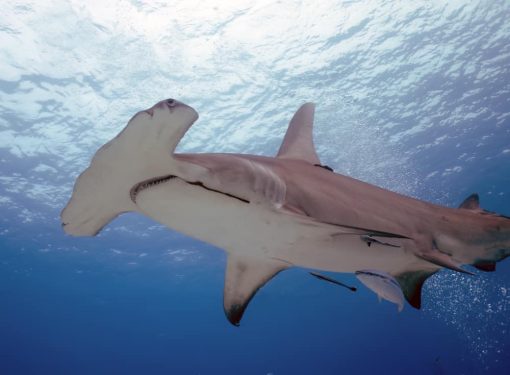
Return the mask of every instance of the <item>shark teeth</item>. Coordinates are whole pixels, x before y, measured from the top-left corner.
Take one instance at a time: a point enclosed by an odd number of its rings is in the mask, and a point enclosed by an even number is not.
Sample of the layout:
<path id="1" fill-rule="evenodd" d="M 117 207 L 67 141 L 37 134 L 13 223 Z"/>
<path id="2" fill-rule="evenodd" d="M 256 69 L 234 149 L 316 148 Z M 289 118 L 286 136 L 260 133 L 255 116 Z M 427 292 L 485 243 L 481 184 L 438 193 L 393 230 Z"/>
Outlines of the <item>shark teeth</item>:
<path id="1" fill-rule="evenodd" d="M 130 193 L 130 197 L 134 204 L 135 202 L 136 204 L 136 198 L 139 192 L 146 189 L 160 184 L 168 181 L 171 179 L 175 178 L 177 176 L 172 175 L 168 175 L 166 176 L 162 176 L 149 179 L 141 182 L 137 184 L 131 189 Z"/>

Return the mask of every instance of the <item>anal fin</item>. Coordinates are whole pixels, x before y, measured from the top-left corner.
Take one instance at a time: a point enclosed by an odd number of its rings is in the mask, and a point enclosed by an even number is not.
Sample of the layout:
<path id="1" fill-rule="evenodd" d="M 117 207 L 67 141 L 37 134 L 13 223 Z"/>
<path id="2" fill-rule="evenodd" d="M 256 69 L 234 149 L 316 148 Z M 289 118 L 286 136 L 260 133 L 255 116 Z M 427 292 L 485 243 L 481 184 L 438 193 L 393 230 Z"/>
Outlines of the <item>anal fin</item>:
<path id="1" fill-rule="evenodd" d="M 231 324 L 238 326 L 249 303 L 257 291 L 268 281 L 281 271 L 289 267 L 289 264 L 279 260 L 268 258 L 263 258 L 244 255 L 229 254 L 226 270 L 224 292 L 224 310 L 227 318 Z"/>
<path id="2" fill-rule="evenodd" d="M 395 276 L 396 279 L 400 285 L 406 299 L 410 305 L 417 309 L 421 309 L 421 302 L 422 288 L 424 283 L 427 278 L 433 275 L 436 271 L 432 271 L 422 270 L 420 271 L 412 271 L 403 273 Z"/>

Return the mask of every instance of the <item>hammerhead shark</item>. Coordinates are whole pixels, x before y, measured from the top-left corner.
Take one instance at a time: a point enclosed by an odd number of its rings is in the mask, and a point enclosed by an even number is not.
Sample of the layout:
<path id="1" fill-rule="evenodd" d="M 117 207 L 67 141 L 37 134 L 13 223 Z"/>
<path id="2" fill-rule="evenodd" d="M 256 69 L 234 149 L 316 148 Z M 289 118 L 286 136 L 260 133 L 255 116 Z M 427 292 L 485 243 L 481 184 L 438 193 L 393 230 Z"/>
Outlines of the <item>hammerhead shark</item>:
<path id="1" fill-rule="evenodd" d="M 228 254 L 224 291 L 224 309 L 229 322 L 238 325 L 248 304 L 259 288 L 281 271 L 291 267 L 302 267 L 322 271 L 363 274 L 365 278 L 386 275 L 399 285 L 410 306 L 421 308 L 421 287 L 427 278 L 442 268 L 468 273 L 462 266 L 471 265 L 482 271 L 495 271 L 495 263 L 510 255 L 510 218 L 480 209 L 478 194 L 471 195 L 457 208 L 447 208 L 395 193 L 337 173 L 321 163 L 315 150 L 312 133 L 315 106 L 311 103 L 304 103 L 294 115 L 276 157 L 220 153 L 175 153 L 176 147 L 188 129 L 199 117 L 192 107 L 173 99 L 168 99 L 137 113 L 120 133 L 97 151 L 88 168 L 78 177 L 70 200 L 61 215 L 62 225 L 66 233 L 77 236 L 94 236 L 119 214 L 132 211 L 139 212 L 172 229 L 225 250 Z"/>

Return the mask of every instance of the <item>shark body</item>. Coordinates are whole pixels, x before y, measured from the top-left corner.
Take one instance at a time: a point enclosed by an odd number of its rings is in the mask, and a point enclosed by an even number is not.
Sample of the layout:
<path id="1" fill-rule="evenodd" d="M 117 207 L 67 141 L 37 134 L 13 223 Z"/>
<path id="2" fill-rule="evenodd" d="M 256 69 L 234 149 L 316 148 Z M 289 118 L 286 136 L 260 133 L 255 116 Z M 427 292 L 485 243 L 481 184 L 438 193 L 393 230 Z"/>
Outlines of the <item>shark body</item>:
<path id="1" fill-rule="evenodd" d="M 74 235 L 95 235 L 110 221 L 122 212 L 137 211 L 173 229 L 221 248 L 228 253 L 224 294 L 224 310 L 231 324 L 238 325 L 248 304 L 260 287 L 282 270 L 296 266 L 328 271 L 353 273 L 367 269 L 378 270 L 396 279 L 409 303 L 418 309 L 421 304 L 421 287 L 428 277 L 443 267 L 467 273 L 461 266 L 467 263 L 485 271 L 494 271 L 496 262 L 510 255 L 510 220 L 503 216 L 487 212 L 480 208 L 476 194 L 467 198 L 458 209 L 443 207 L 408 197 L 335 173 L 328 167 L 322 166 L 314 148 L 312 134 L 314 104 L 306 103 L 294 115 L 276 158 L 239 154 L 177 154 L 173 152 L 185 133 L 199 116 L 194 109 L 173 99 L 169 99 L 135 115 L 121 133 L 97 152 L 90 165 L 77 179 L 71 199 L 62 213 L 62 222 L 65 232 Z"/>

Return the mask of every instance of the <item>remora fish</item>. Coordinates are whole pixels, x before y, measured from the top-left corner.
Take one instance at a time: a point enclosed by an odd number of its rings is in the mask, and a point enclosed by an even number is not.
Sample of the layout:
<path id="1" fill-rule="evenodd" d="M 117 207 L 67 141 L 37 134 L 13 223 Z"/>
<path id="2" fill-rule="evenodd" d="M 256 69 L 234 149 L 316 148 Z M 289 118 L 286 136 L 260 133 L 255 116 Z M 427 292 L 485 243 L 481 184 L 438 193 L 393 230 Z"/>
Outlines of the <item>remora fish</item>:
<path id="1" fill-rule="evenodd" d="M 385 272 L 374 270 L 363 270 L 354 272 L 358 279 L 366 286 L 377 294 L 379 300 L 384 299 L 397 304 L 399 313 L 402 311 L 404 304 L 404 296 L 400 286 L 395 278 L 389 274 Z"/>
<path id="2" fill-rule="evenodd" d="M 139 212 L 173 229 L 221 248 L 228 253 L 224 293 L 224 310 L 231 324 L 238 325 L 247 305 L 258 289 L 279 272 L 293 266 L 336 272 L 354 273 L 359 270 L 372 269 L 387 272 L 398 281 L 408 302 L 418 309 L 421 304 L 421 287 L 427 278 L 443 267 L 462 272 L 462 265 L 469 264 L 486 271 L 494 271 L 496 262 L 510 256 L 510 219 L 480 209 L 477 195 L 469 196 L 458 209 L 446 208 L 414 199 L 332 172 L 331 168 L 321 165 L 313 144 L 312 133 L 314 105 L 309 102 L 300 107 L 293 118 L 276 157 L 235 154 L 175 154 L 174 150 L 185 133 L 199 116 L 194 109 L 173 99 L 168 99 L 136 114 L 121 133 L 98 150 L 87 169 L 77 179 L 71 199 L 61 214 L 63 229 L 70 234 L 80 236 L 93 236 L 119 214 L 131 211 Z"/>

